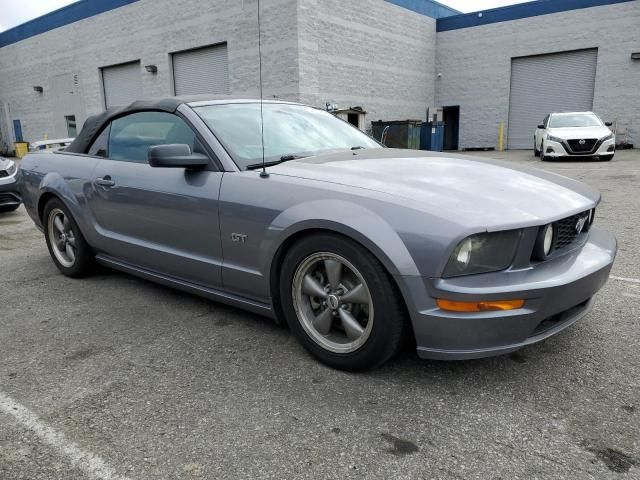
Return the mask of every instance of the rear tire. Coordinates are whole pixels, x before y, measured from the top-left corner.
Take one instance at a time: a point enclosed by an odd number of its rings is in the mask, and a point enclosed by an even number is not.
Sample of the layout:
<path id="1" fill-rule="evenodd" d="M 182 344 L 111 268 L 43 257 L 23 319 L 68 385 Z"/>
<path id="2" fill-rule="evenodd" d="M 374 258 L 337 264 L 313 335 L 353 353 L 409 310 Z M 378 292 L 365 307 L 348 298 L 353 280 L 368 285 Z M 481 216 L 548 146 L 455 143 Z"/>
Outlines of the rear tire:
<path id="1" fill-rule="evenodd" d="M 292 246 L 284 258 L 280 279 L 280 297 L 284 315 L 293 334 L 312 355 L 322 362 L 334 368 L 349 371 L 371 369 L 383 364 L 398 352 L 406 325 L 405 306 L 395 284 L 379 261 L 368 251 L 350 239 L 334 234 L 324 233 L 307 237 Z"/>
<path id="2" fill-rule="evenodd" d="M 74 278 L 80 278 L 90 275 L 95 270 L 95 259 L 94 254 L 81 232 L 77 224 L 67 208 L 58 198 L 51 200 L 45 205 L 43 219 L 47 247 L 56 267 L 66 276 Z"/>

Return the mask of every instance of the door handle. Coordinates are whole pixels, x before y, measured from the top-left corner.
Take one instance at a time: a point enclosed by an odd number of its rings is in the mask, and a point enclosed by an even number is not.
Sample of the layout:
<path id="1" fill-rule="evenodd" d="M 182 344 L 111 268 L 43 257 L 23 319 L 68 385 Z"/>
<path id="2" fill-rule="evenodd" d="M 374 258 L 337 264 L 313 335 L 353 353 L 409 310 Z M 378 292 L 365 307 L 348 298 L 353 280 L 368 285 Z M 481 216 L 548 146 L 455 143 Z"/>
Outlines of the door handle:
<path id="1" fill-rule="evenodd" d="M 99 178 L 95 180 L 95 184 L 99 186 L 109 188 L 115 186 L 115 182 L 111 179 L 111 176 L 107 175 L 106 176 Z"/>

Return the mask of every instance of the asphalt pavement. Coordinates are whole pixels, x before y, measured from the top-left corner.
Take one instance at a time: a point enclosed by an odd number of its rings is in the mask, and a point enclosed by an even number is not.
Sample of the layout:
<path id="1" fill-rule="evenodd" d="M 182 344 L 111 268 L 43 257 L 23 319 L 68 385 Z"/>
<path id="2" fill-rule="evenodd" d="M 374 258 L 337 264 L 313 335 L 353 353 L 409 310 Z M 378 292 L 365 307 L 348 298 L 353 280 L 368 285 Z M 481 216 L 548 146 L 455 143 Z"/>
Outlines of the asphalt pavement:
<path id="1" fill-rule="evenodd" d="M 33 225 L 23 209 L 0 216 L 0 479 L 261 479 L 640 479 L 640 151 L 620 151 L 611 163 L 586 161 L 543 163 L 528 152 L 485 153 L 479 154 L 546 169 L 581 180 L 603 191 L 595 223 L 616 233 L 621 248 L 609 282 L 598 295 L 593 312 L 563 333 L 511 355 L 489 359 L 450 363 L 419 360 L 410 348 L 383 368 L 368 373 L 350 374 L 328 369 L 308 356 L 286 330 L 260 317 L 106 269 L 86 280 L 71 280 L 59 274 L 49 257 L 42 235 Z"/>

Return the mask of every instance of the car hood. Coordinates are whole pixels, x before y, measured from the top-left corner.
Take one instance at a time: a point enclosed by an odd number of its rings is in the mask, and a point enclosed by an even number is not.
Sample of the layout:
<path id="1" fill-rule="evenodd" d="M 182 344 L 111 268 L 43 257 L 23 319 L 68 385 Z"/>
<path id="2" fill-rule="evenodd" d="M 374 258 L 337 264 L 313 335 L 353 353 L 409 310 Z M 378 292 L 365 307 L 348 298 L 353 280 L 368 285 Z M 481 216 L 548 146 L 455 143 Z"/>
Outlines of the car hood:
<path id="1" fill-rule="evenodd" d="M 583 183 L 549 172 L 517 166 L 495 160 L 476 157 L 394 149 L 373 149 L 342 153 L 321 155 L 284 163 L 270 169 L 270 173 L 320 181 L 389 195 L 399 199 L 397 203 L 471 226 L 481 226 L 490 230 L 542 224 L 593 208 L 599 202 L 600 194 Z"/>
<path id="2" fill-rule="evenodd" d="M 600 139 L 612 133 L 607 127 L 600 126 L 596 127 L 563 128 L 552 128 L 547 130 L 549 134 L 565 140 L 582 139 Z"/>

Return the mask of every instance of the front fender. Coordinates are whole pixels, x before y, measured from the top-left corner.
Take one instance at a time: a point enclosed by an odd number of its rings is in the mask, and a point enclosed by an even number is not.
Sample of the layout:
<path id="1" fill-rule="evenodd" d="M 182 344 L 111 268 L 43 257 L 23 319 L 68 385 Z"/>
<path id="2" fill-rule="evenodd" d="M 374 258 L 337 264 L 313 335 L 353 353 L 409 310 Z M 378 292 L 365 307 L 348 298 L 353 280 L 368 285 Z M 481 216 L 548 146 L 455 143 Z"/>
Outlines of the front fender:
<path id="1" fill-rule="evenodd" d="M 262 260 L 262 272 L 270 272 L 278 250 L 289 238 L 303 231 L 318 229 L 332 231 L 346 236 L 358 242 L 374 254 L 391 275 L 420 276 L 418 267 L 401 238 L 391 225 L 382 217 L 366 207 L 348 201 L 329 199 L 327 200 L 314 200 L 295 205 L 279 214 L 270 225 L 261 244 Z"/>

